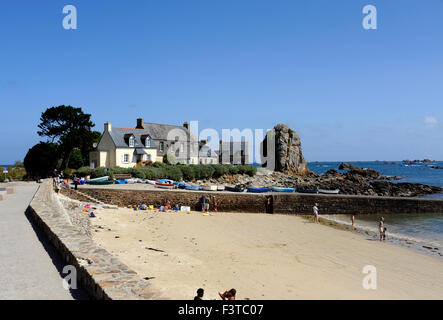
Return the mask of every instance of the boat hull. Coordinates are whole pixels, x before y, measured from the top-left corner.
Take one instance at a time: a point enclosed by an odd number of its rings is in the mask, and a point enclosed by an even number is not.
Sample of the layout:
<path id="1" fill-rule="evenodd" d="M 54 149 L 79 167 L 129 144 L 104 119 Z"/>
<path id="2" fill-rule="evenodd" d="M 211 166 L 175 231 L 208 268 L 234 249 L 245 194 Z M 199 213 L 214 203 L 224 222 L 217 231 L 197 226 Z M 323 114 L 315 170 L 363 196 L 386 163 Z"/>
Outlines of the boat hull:
<path id="1" fill-rule="evenodd" d="M 248 192 L 253 193 L 265 193 L 270 191 L 269 188 L 265 187 L 248 187 L 247 190 Z"/>
<path id="2" fill-rule="evenodd" d="M 273 187 L 270 189 L 274 192 L 282 192 L 291 193 L 295 191 L 295 188 L 289 188 L 277 187 Z"/>

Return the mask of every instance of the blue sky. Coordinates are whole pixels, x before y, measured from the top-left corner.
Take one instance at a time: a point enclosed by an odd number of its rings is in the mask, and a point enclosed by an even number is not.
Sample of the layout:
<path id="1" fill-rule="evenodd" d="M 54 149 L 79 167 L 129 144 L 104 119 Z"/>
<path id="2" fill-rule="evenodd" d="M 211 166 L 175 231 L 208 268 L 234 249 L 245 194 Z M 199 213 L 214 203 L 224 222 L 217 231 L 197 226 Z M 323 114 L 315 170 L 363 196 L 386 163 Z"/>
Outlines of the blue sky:
<path id="1" fill-rule="evenodd" d="M 443 159 L 443 1 L 347 0 L 333 1 L 251 0 L 35 1 L 1 0 L 0 5 L 0 105 L 1 112 L 0 138 L 0 164 L 23 159 L 28 149 L 40 140 L 36 133 L 40 115 L 47 107 L 64 104 L 79 107 L 91 114 L 97 130 L 102 131 L 104 122 L 109 121 L 116 126 L 135 126 L 136 118 L 143 117 L 146 121 L 181 125 L 185 121 L 198 120 L 200 129 L 211 128 L 268 129 L 279 123 L 286 123 L 300 134 L 304 155 L 308 161 L 375 160 L 397 160 L 415 158 Z M 378 15 L 378 30 L 362 29 L 362 8 L 368 4 L 376 5 Z M 66 30 L 62 28 L 63 7 L 68 4 L 77 6 L 78 30 Z"/>

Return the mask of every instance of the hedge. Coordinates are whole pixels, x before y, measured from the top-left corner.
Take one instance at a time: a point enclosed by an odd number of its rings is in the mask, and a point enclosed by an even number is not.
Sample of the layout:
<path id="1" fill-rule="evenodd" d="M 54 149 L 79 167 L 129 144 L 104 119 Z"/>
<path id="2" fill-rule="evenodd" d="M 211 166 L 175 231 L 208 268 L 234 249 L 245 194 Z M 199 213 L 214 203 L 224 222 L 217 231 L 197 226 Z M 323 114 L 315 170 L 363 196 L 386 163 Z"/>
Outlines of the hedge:
<path id="1" fill-rule="evenodd" d="M 89 175 L 93 178 L 109 176 L 113 179 L 115 174 L 129 174 L 135 178 L 154 180 L 159 179 L 171 179 L 176 181 L 187 180 L 198 180 L 203 179 L 218 178 L 226 174 L 246 174 L 253 177 L 256 174 L 257 168 L 250 165 L 240 165 L 236 166 L 228 165 L 203 164 L 189 165 L 171 165 L 157 162 L 147 167 L 140 167 L 130 168 L 114 167 L 110 168 L 106 174 L 104 167 L 95 168 L 93 171 L 88 167 L 80 167 L 77 172 L 81 176 L 85 176 Z"/>

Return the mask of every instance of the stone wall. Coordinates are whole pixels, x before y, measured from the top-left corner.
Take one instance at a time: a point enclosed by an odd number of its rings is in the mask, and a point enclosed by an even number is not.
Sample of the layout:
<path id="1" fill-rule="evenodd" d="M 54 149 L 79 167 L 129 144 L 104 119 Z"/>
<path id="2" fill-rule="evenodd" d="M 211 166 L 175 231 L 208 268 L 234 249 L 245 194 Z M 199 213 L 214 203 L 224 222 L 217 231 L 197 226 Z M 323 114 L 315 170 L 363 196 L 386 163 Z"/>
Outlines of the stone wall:
<path id="1" fill-rule="evenodd" d="M 127 190 L 82 188 L 81 191 L 103 202 L 124 207 L 131 205 L 143 203 L 158 206 L 164 203 L 167 198 L 173 206 L 174 204 L 189 206 L 194 210 L 200 210 L 199 200 L 202 195 L 216 195 L 219 211 L 226 212 L 266 213 L 266 197 L 272 194 L 273 212 L 281 214 L 311 214 L 314 203 L 319 203 L 320 214 L 377 214 L 400 213 L 443 213 L 443 200 L 416 198 L 405 198 L 358 196 L 340 195 L 304 194 L 293 193 L 289 194 L 277 193 L 261 194 L 241 193 L 184 191 L 152 190 Z M 70 197 L 77 199 L 73 191 L 68 189 L 61 191 Z"/>
<path id="2" fill-rule="evenodd" d="M 273 207 L 274 213 L 289 214 L 308 214 L 312 213 L 312 208 L 315 203 L 319 203 L 319 214 L 374 214 L 407 213 L 439 213 L 443 214 L 443 200 L 417 198 L 364 196 L 338 195 L 302 194 L 280 194 L 273 197 Z"/>
<path id="3" fill-rule="evenodd" d="M 27 214 L 43 232 L 59 252 L 66 265 L 71 265 L 76 268 L 78 284 L 94 299 L 128 299 L 132 300 L 155 299 L 165 299 L 157 293 L 152 292 L 149 281 L 142 279 L 133 271 L 97 244 L 80 229 L 70 223 L 69 217 L 60 210 L 60 204 L 52 188 L 52 181 L 46 179 L 40 186 L 27 210 Z"/>
<path id="4" fill-rule="evenodd" d="M 190 206 L 192 210 L 201 210 L 200 199 L 203 195 L 216 196 L 219 211 L 230 212 L 262 213 L 266 212 L 265 208 L 266 196 L 257 194 L 245 193 L 234 193 L 208 192 L 168 190 L 118 190 L 114 189 L 82 188 L 79 191 L 103 202 L 109 204 L 125 207 L 143 203 L 149 205 L 153 205 L 157 207 L 164 204 L 167 198 L 171 203 L 171 205 L 179 205 Z M 84 201 L 81 196 L 69 189 L 62 189 L 62 193 L 76 200 Z"/>

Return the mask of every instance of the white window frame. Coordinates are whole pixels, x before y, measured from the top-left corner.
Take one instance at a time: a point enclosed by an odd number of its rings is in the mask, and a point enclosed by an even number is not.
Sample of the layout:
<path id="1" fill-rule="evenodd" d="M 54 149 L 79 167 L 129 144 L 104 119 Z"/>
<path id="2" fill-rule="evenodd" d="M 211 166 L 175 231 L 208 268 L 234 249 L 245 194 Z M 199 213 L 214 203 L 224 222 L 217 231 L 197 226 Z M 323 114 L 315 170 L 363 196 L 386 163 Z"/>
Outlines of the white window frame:
<path id="1" fill-rule="evenodd" d="M 129 145 L 130 147 L 134 147 L 135 145 L 135 140 L 134 136 L 130 136 L 129 139 Z"/>
<path id="2" fill-rule="evenodd" d="M 145 147 L 147 147 L 147 148 L 151 147 L 151 140 L 150 136 L 147 136 L 145 140 Z"/>
<path id="3" fill-rule="evenodd" d="M 129 163 L 130 157 L 130 155 L 128 154 L 123 154 L 123 163 Z"/>

